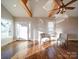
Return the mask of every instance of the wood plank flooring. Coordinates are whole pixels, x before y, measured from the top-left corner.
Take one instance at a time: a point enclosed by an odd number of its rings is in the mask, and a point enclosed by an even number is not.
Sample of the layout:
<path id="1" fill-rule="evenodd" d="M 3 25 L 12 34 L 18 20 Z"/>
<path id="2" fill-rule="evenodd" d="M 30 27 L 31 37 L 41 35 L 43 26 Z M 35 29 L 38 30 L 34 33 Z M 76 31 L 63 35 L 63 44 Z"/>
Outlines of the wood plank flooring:
<path id="1" fill-rule="evenodd" d="M 8 45 L 1 48 L 2 49 L 1 52 L 1 59 L 77 59 L 77 55 L 76 53 L 76 57 L 74 54 L 72 57 L 69 57 L 69 55 L 68 55 L 65 57 L 64 58 L 60 52 L 64 53 L 61 51 L 65 49 L 64 48 L 59 46 L 60 47 L 57 46 L 55 41 L 49 42 L 45 43 L 47 44 L 39 45 L 33 45 L 33 42 L 23 41 L 17 41 L 13 43 Z M 71 43 L 73 42 L 69 42 L 72 44 L 69 44 L 68 48 L 70 49 L 67 51 L 71 51 L 71 50 L 77 53 L 77 52 L 78 50 L 78 45 L 77 47 L 78 43 L 76 42 Z M 66 55 L 66 53 L 63 54 Z"/>
<path id="2" fill-rule="evenodd" d="M 11 59 L 11 57 L 19 51 L 23 50 L 23 49 L 32 47 L 32 42 L 28 41 L 30 42 L 26 41 L 14 41 L 16 42 L 12 42 L 12 43 L 1 48 L 1 59 Z"/>

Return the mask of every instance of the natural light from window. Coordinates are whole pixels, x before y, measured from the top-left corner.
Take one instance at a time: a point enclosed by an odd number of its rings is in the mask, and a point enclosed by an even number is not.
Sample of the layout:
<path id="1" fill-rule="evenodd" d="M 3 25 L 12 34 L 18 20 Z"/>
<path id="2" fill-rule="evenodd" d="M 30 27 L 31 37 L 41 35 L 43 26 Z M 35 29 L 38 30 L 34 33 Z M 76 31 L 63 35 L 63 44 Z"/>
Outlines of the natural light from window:
<path id="1" fill-rule="evenodd" d="M 17 29 L 16 34 L 17 38 L 23 39 L 26 40 L 28 39 L 28 34 L 27 31 L 28 33 L 28 28 L 25 26 L 23 26 L 19 24 L 17 24 Z"/>

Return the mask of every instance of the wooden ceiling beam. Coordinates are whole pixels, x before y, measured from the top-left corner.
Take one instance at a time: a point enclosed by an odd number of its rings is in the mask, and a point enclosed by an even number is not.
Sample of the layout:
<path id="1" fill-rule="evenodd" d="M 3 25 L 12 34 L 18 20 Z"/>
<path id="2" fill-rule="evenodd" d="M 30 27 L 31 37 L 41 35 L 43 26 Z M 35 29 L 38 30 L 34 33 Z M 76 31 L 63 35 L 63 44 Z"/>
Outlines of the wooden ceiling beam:
<path id="1" fill-rule="evenodd" d="M 58 10 L 53 10 L 53 9 L 57 9 L 59 7 L 57 3 L 56 4 L 55 0 L 52 0 L 52 5 L 51 3 L 52 7 L 53 5 L 52 10 L 51 9 L 48 13 L 48 17 L 52 17 L 57 11 Z"/>
<path id="2" fill-rule="evenodd" d="M 28 1 L 29 0 L 20 0 L 22 7 L 24 7 L 24 8 L 29 16 L 32 17 L 32 12 L 27 5 Z"/>

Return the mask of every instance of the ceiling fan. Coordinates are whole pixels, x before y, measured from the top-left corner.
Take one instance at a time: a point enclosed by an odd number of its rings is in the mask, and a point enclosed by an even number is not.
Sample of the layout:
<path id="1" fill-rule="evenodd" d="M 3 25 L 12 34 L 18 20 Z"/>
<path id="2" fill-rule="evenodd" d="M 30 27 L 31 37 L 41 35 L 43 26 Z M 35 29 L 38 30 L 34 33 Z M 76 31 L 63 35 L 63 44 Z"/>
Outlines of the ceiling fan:
<path id="1" fill-rule="evenodd" d="M 51 9 L 51 14 L 48 16 L 51 17 L 53 13 L 53 11 L 59 10 L 57 11 L 57 15 L 59 13 L 64 14 L 62 13 L 66 12 L 66 10 L 72 10 L 76 8 L 74 7 L 68 7 L 68 6 L 78 0 L 72 0 L 66 4 L 64 4 L 63 0 L 55 0 L 56 4 L 57 2 L 58 7 L 52 10 Z"/>

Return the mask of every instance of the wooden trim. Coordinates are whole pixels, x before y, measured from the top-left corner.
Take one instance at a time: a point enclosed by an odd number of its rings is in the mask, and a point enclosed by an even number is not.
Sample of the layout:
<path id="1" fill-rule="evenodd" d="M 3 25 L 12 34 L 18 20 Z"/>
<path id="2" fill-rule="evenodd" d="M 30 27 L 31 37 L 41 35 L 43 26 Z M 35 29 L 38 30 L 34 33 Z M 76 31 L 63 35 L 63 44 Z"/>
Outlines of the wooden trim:
<path id="1" fill-rule="evenodd" d="M 28 1 L 29 0 L 20 0 L 20 2 L 22 6 L 26 11 L 29 16 L 32 17 L 32 12 L 28 7 L 27 5 Z"/>

